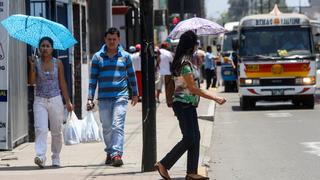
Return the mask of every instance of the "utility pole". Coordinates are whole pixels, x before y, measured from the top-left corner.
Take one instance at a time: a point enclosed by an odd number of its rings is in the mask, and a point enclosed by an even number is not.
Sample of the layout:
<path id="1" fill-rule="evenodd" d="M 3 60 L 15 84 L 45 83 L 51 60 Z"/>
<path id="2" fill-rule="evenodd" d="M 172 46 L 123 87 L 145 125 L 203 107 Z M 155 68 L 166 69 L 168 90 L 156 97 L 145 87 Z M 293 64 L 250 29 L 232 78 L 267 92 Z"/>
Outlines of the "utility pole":
<path id="1" fill-rule="evenodd" d="M 111 27 L 113 27 L 112 11 L 112 0 L 106 0 L 106 17 L 107 23 L 106 22 L 107 26 L 106 30 L 107 29 Z"/>
<path id="2" fill-rule="evenodd" d="M 271 0 L 268 0 L 268 12 L 272 11 L 271 10 Z"/>
<path id="3" fill-rule="evenodd" d="M 186 0 L 180 0 L 180 21 L 184 20 L 184 1 Z"/>
<path id="4" fill-rule="evenodd" d="M 299 12 L 301 15 L 301 0 L 299 0 Z"/>
<path id="5" fill-rule="evenodd" d="M 156 115 L 155 92 L 155 76 L 154 67 L 155 69 L 154 49 L 153 42 L 154 44 L 153 35 L 154 30 L 153 27 L 153 0 L 140 0 L 140 9 L 141 31 L 141 47 L 142 45 L 141 54 L 142 80 L 142 107 L 143 139 L 142 162 L 142 172 L 154 171 L 154 165 L 156 161 L 157 157 L 156 138 Z"/>

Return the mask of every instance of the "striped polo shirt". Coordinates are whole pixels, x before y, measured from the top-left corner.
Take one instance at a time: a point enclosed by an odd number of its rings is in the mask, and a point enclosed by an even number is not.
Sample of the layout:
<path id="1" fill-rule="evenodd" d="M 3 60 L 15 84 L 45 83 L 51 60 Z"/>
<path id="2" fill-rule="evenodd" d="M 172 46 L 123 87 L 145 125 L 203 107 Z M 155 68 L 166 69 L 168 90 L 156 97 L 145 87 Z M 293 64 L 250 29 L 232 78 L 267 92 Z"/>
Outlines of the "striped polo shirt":
<path id="1" fill-rule="evenodd" d="M 130 55 L 126 51 L 125 52 L 120 44 L 118 47 L 118 53 L 112 57 L 108 57 L 106 51 L 107 47 L 104 44 L 100 50 L 100 51 L 96 52 L 92 59 L 91 70 L 89 84 L 89 93 L 88 98 L 93 99 L 97 85 L 98 83 L 98 99 L 112 98 L 117 97 L 124 96 L 128 96 L 128 85 L 132 86 L 132 92 L 133 96 L 137 96 L 137 89 L 136 78 L 134 72 Z"/>

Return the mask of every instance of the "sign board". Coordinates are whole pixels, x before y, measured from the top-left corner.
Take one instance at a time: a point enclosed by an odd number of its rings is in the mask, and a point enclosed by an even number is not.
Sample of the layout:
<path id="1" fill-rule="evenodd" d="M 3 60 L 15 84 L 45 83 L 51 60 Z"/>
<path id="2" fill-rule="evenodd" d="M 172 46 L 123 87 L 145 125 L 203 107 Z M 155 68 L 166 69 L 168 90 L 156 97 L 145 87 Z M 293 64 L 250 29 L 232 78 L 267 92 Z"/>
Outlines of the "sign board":
<path id="1" fill-rule="evenodd" d="M 8 53 L 9 37 L 6 31 L 3 26 L 0 26 L 0 149 L 8 149 Z M 9 16 L 9 1 L 7 0 L 0 0 L 0 22 Z"/>

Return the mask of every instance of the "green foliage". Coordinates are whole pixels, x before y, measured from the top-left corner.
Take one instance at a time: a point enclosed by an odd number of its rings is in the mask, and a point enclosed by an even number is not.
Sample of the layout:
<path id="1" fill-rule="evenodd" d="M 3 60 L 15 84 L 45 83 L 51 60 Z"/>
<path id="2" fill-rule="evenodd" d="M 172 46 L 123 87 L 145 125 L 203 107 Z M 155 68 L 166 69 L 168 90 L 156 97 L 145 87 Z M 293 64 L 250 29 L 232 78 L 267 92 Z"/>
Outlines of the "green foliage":
<path id="1" fill-rule="evenodd" d="M 239 21 L 243 16 L 247 15 L 247 13 L 249 9 L 249 0 L 228 0 L 228 2 L 230 6 L 228 10 L 228 17 L 230 18 L 229 21 Z"/>

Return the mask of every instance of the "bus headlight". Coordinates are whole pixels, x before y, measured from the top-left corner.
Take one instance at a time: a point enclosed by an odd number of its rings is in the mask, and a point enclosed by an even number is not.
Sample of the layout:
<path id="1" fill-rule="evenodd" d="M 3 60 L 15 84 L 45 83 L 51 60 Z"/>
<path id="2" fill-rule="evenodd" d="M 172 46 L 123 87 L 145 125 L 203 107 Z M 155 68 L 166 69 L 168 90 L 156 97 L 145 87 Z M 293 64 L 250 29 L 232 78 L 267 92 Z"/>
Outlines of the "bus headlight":
<path id="1" fill-rule="evenodd" d="M 240 80 L 240 84 L 244 86 L 249 86 L 260 85 L 260 80 L 258 79 L 249 79 L 241 78 Z"/>
<path id="2" fill-rule="evenodd" d="M 253 80 L 251 79 L 245 79 L 245 85 L 252 85 L 253 84 Z"/>
<path id="3" fill-rule="evenodd" d="M 295 83 L 298 85 L 314 85 L 316 81 L 314 76 L 310 76 L 312 77 L 300 77 L 295 79 Z"/>

